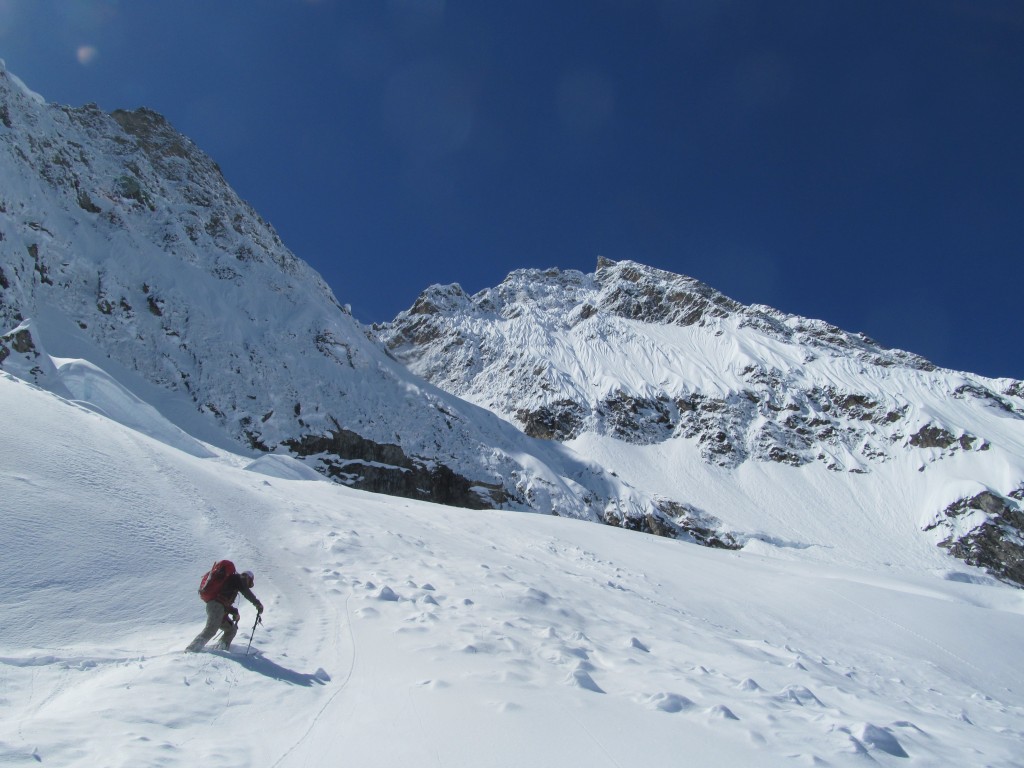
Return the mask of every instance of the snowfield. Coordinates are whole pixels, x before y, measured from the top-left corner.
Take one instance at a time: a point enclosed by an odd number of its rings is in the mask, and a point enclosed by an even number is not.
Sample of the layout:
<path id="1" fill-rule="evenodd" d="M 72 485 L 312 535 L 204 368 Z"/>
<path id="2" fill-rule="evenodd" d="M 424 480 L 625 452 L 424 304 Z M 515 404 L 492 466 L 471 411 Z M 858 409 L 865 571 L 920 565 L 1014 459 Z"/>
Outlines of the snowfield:
<path id="1" fill-rule="evenodd" d="M 862 567 L 828 557 L 829 547 L 804 548 L 757 540 L 738 552 L 715 550 L 600 525 L 517 512 L 470 511 L 363 493 L 311 478 L 308 468 L 284 456 L 243 457 L 184 439 L 143 402 L 127 396 L 95 365 L 59 360 L 74 402 L 0 372 L 0 547 L 0 764 L 68 766 L 620 766 L 1021 766 L 1024 753 L 1024 593 L 947 558 L 948 570 L 911 559 L 891 568 L 866 555 Z M 245 655 L 255 610 L 241 600 L 242 628 L 231 652 L 182 653 L 205 619 L 196 591 L 201 574 L 222 556 L 256 572 L 255 592 L 268 608 Z M 116 422 L 99 403 L 81 403 L 92 393 L 117 406 Z"/>

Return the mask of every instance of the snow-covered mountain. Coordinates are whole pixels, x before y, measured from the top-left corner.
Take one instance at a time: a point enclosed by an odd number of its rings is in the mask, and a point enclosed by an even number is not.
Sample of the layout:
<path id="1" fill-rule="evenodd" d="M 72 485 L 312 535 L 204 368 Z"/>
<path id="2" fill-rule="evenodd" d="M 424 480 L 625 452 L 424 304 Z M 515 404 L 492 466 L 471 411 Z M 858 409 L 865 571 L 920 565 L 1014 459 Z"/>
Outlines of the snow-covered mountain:
<path id="1" fill-rule="evenodd" d="M 1024 735 L 1024 685 L 1018 660 L 1024 629 L 1022 593 L 957 563 L 938 575 L 908 552 L 904 570 L 806 560 L 798 549 L 726 551 L 547 516 L 465 510 L 371 494 L 308 478 L 309 468 L 285 455 L 252 458 L 212 448 L 203 457 L 147 436 L 160 426 L 152 412 L 123 396 L 95 368 L 77 366 L 75 395 L 100 392 L 134 428 L 0 371 L 0 703 L 0 765 L 288 768 L 337 765 L 562 768 L 566 766 L 896 766 L 1019 766 Z M 222 556 L 256 572 L 255 592 L 266 607 L 263 625 L 254 628 L 255 610 L 241 600 L 241 629 L 232 652 L 182 653 L 206 616 L 195 592 L 202 572 Z"/>
<path id="2" fill-rule="evenodd" d="M 729 528 L 769 541 L 787 540 L 799 545 L 850 548 L 853 537 L 883 540 L 901 546 L 939 544 L 953 554 L 1024 584 L 1024 384 L 940 369 L 914 354 L 885 348 L 867 337 L 763 306 L 744 306 L 696 280 L 633 263 L 601 259 L 594 274 L 552 269 L 514 271 L 500 286 L 469 296 L 457 285 L 433 286 L 391 324 L 378 329 L 394 354 L 427 380 L 496 413 L 535 436 L 567 442 L 638 487 L 687 504 Z M 884 556 L 898 562 L 898 548 Z"/>
<path id="3" fill-rule="evenodd" d="M 634 264 L 601 262 L 597 274 L 523 272 L 473 298 L 454 287 L 433 289 L 385 332 L 396 353 L 465 400 L 412 374 L 343 308 L 324 284 L 225 183 L 214 163 L 152 111 L 114 112 L 48 105 L 0 65 L 0 701 L 0 764 L 80 766 L 494 766 L 857 765 L 1020 765 L 1024 704 L 1017 654 L 1024 638 L 1022 593 L 999 580 L 1021 581 L 1022 385 L 946 371 L 819 323 L 729 301 L 705 285 Z M 234 652 L 181 653 L 205 618 L 195 591 L 203 571 L 222 556 L 254 570 L 266 622 L 258 628 L 247 604 Z M 708 548 L 558 517 L 580 517 L 720 545 Z M 557 516 L 459 509 L 457 505 L 555 512 Z M 416 498 L 395 499 L 345 484 Z"/>
<path id="4" fill-rule="evenodd" d="M 65 369 L 44 362 L 48 355 L 96 366 L 188 434 L 228 448 L 297 455 L 330 476 L 356 487 L 463 506 L 526 509 L 596 520 L 610 518 L 679 531 L 655 501 L 564 447 L 528 437 L 490 413 L 441 391 L 411 374 L 357 323 L 319 276 L 285 247 L 271 227 L 229 187 L 215 163 L 159 115 L 147 109 L 106 114 L 94 106 L 71 108 L 48 104 L 0 65 L 0 366 L 66 396 Z"/>
<path id="5" fill-rule="evenodd" d="M 215 163 L 153 111 L 113 112 L 51 105 L 0 67 L 0 367 L 198 457 L 214 447 L 299 458 L 329 477 L 357 488 L 469 507 L 529 510 L 591 520 L 731 548 L 802 551 L 802 558 L 949 568 L 950 554 L 1019 584 L 1024 583 L 1024 384 L 935 369 L 927 361 L 822 323 L 732 301 L 705 284 L 629 262 L 600 261 L 597 273 L 522 270 L 497 288 L 469 297 L 456 286 L 435 287 L 379 334 L 358 324 L 318 275 L 286 248 L 268 224 L 230 189 Z M 138 402 L 151 408 L 143 422 L 134 421 Z"/>

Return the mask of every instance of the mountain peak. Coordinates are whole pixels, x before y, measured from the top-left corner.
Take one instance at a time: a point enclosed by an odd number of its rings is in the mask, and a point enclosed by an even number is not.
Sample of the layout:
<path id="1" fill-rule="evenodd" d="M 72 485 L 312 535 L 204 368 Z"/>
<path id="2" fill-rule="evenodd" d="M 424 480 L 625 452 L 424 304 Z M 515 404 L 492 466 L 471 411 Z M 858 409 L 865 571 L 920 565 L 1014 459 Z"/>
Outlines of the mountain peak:
<path id="1" fill-rule="evenodd" d="M 682 326 L 703 325 L 744 309 L 742 305 L 707 285 L 693 278 L 668 272 L 631 261 L 614 262 L 603 258 L 598 260 L 598 267 L 595 277 L 602 289 L 599 301 L 599 307 L 620 316 L 645 322 L 670 324 Z"/>
<path id="2" fill-rule="evenodd" d="M 943 461 L 976 464 L 989 480 L 979 486 L 928 488 L 924 505 L 925 530 L 958 557 L 985 563 L 1011 580 L 1020 580 L 1024 548 L 1007 544 L 995 530 L 1024 528 L 1015 524 L 1024 477 L 988 476 L 996 465 L 980 460 L 989 451 L 1012 455 L 1024 434 L 1024 405 L 1020 385 L 939 369 L 912 353 L 887 349 L 861 334 L 847 332 L 823 321 L 794 316 L 763 305 L 745 306 L 700 281 L 634 262 L 599 258 L 595 274 L 557 270 L 516 270 L 495 288 L 460 297 L 457 311 L 415 315 L 405 312 L 379 332 L 395 356 L 432 383 L 495 412 L 533 436 L 587 449 L 635 486 L 654 490 L 669 500 L 687 500 L 690 520 L 706 514 L 732 531 L 757 530 L 763 523 L 763 489 L 742 490 L 731 508 L 702 506 L 703 488 L 742 487 L 744 477 L 775 476 L 777 466 L 804 472 L 813 482 L 806 499 L 811 503 L 827 489 L 832 501 L 850 477 L 873 476 L 893 500 Z M 985 530 L 958 530 L 965 510 L 998 509 Z M 673 482 L 684 466 L 688 482 Z M 987 419 L 994 411 L 1001 414 L 998 424 Z M 991 500 L 1000 502 L 986 506 L 971 499 Z M 886 509 L 889 501 L 870 502 Z M 808 510 L 811 526 L 817 511 Z"/>
<path id="3" fill-rule="evenodd" d="M 433 285 L 423 291 L 409 311 L 410 315 L 431 315 L 446 312 L 451 312 L 468 307 L 471 303 L 468 295 L 458 283 L 448 285 Z"/>
<path id="4" fill-rule="evenodd" d="M 155 148 L 168 148 L 167 153 L 186 157 L 190 154 L 183 148 L 193 143 L 177 131 L 163 115 L 147 107 L 141 107 L 134 110 L 115 110 L 109 115 L 128 134 L 136 138 L 146 150 L 151 151 Z"/>

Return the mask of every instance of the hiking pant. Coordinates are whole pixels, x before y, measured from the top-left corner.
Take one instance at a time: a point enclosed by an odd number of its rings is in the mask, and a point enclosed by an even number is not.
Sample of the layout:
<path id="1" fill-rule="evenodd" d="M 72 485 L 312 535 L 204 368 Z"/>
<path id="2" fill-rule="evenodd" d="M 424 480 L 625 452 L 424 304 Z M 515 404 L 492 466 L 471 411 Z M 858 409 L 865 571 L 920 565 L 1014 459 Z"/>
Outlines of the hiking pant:
<path id="1" fill-rule="evenodd" d="M 231 620 L 226 608 L 223 604 L 214 599 L 206 603 L 207 621 L 205 627 L 187 647 L 186 651 L 195 652 L 199 651 L 211 640 L 218 630 L 224 631 L 219 646 L 228 649 L 237 632 L 237 625 Z"/>

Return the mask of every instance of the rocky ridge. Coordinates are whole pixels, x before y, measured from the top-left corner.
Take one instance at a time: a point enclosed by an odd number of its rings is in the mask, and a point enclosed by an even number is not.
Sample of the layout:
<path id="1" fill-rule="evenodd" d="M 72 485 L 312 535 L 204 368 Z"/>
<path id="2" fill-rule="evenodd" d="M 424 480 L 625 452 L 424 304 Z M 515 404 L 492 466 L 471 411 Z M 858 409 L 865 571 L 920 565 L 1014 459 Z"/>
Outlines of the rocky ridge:
<path id="1" fill-rule="evenodd" d="M 911 462 L 919 471 L 958 454 L 985 454 L 996 443 L 1015 451 L 999 433 L 988 434 L 976 416 L 995 412 L 1000 429 L 1010 423 L 1015 435 L 1024 435 L 1024 408 L 1020 381 L 992 379 L 941 369 L 915 354 L 885 347 L 866 336 L 763 306 L 744 306 L 697 280 L 634 263 L 600 259 L 593 274 L 553 269 L 515 271 L 497 287 L 469 296 L 458 285 L 434 286 L 423 293 L 409 310 L 377 329 L 393 354 L 430 382 L 496 412 L 536 437 L 570 443 L 592 435 L 640 447 L 683 441 L 693 446 L 704 463 L 733 472 L 750 463 L 779 464 L 796 468 L 817 466 L 835 474 L 867 475 L 885 464 Z M 1023 551 L 1003 536 L 1015 554 L 989 558 L 988 568 L 1009 576 Z M 963 558 L 960 539 L 974 534 L 963 533 L 943 546 Z M 1017 530 L 1013 515 L 1003 515 L 997 531 Z"/>
<path id="2" fill-rule="evenodd" d="M 822 322 L 789 315 L 765 306 L 743 306 L 697 280 L 632 263 L 601 259 L 594 275 L 558 270 L 523 270 L 512 273 L 501 285 L 470 297 L 457 286 L 433 286 L 392 323 L 377 328 L 393 354 L 430 382 L 497 412 L 538 438 L 568 441 L 589 430 L 631 443 L 652 444 L 677 436 L 698 441 L 705 461 L 733 468 L 747 460 L 780 462 L 798 466 L 818 461 L 837 471 L 867 471 L 871 463 L 889 460 L 893 446 L 938 447 L 949 450 L 985 450 L 987 443 L 965 428 L 907 419 L 913 403 L 873 384 L 887 369 L 908 372 L 915 378 L 953 381 L 942 395 L 985 402 L 1018 418 L 1024 417 L 1018 381 L 996 381 L 939 371 L 927 360 Z M 858 369 L 844 382 L 814 376 L 818 358 Z"/>

